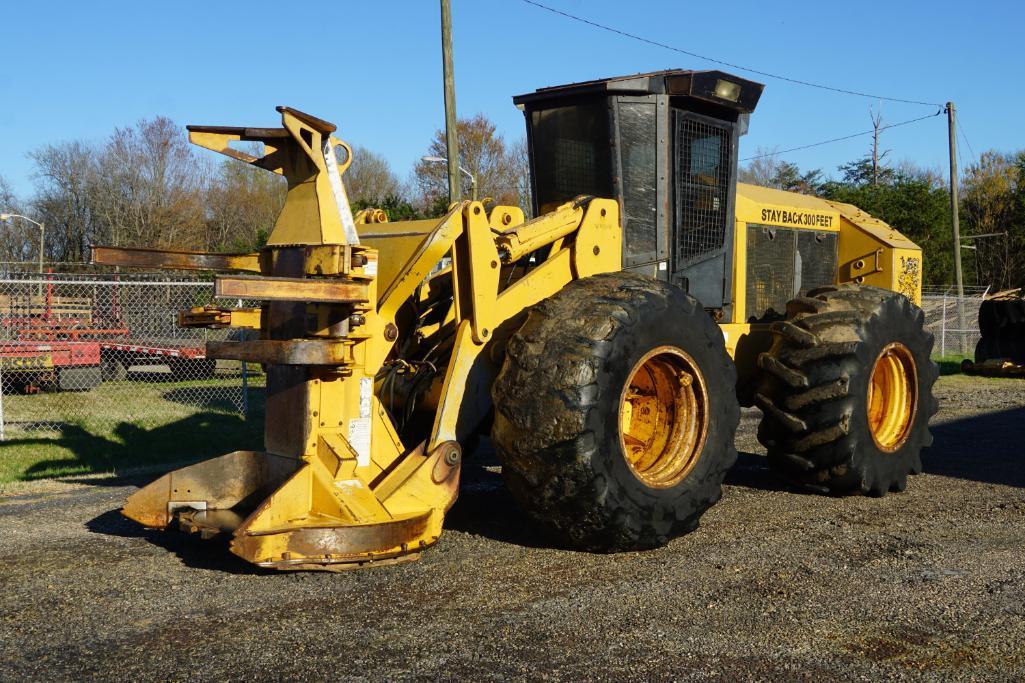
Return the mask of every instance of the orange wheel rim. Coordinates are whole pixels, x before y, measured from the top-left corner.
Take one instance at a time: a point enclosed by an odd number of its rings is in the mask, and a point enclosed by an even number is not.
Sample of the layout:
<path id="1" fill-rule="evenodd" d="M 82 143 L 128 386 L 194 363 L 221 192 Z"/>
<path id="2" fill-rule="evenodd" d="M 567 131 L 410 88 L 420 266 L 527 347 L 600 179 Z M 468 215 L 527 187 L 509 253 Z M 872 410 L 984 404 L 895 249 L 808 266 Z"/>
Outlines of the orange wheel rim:
<path id="1" fill-rule="evenodd" d="M 867 400 L 869 427 L 876 446 L 886 452 L 895 452 L 905 443 L 910 433 L 917 407 L 917 372 L 913 356 L 905 345 L 897 342 L 888 345 L 881 351 L 873 365 Z"/>
<path id="2" fill-rule="evenodd" d="M 705 380 L 693 359 L 679 348 L 662 346 L 649 351 L 633 367 L 621 395 L 619 414 L 620 440 L 625 459 L 632 473 L 646 485 L 653 488 L 666 488 L 674 485 L 683 479 L 697 463 L 708 431 L 708 401 Z"/>

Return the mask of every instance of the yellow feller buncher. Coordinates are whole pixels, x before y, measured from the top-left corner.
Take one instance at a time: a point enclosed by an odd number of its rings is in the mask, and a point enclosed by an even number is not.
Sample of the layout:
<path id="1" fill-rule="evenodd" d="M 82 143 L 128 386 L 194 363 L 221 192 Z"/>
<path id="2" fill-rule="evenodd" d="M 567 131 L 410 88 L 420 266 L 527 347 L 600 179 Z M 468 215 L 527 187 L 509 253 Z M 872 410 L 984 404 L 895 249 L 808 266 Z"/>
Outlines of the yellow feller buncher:
<path id="1" fill-rule="evenodd" d="M 122 512 L 147 527 L 177 526 L 207 536 L 229 534 L 231 551 L 256 565 L 279 569 L 341 569 L 412 559 L 440 537 L 446 512 L 456 500 L 465 445 L 489 429 L 507 485 L 524 511 L 564 545 L 598 552 L 651 548 L 692 529 L 721 494 L 721 483 L 733 463 L 740 404 L 759 406 L 765 414 L 759 432 L 771 464 L 792 481 L 819 492 L 880 494 L 905 488 L 907 475 L 920 471 L 937 374 L 919 303 L 922 252 L 896 230 L 852 206 L 736 183 L 738 145 L 763 86 L 722 72 L 672 70 L 542 89 L 513 99 L 526 117 L 536 218 L 528 221 L 520 208 L 459 201 L 439 220 L 391 222 L 377 210 L 351 215 L 343 180 L 352 153 L 328 122 L 282 106 L 280 128 L 189 127 L 191 142 L 285 177 L 288 196 L 264 250 L 235 255 L 96 247 L 93 262 L 113 265 L 216 270 L 216 296 L 264 302 L 254 309 L 200 308 L 181 313 L 181 325 L 258 329 L 259 340 L 208 343 L 208 356 L 263 364 L 267 369 L 265 449 L 232 453 L 168 473 L 130 496 Z M 240 152 L 238 143 L 262 143 L 262 156 Z"/>

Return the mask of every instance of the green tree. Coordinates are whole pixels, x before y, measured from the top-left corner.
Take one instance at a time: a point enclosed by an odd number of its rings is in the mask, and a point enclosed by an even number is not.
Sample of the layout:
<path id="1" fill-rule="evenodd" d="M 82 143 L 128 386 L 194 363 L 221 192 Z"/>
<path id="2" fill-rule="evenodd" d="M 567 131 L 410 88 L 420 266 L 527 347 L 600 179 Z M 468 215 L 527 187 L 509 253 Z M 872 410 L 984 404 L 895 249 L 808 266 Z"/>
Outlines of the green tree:
<path id="1" fill-rule="evenodd" d="M 961 187 L 963 235 L 998 235 L 973 240 L 979 281 L 996 289 L 1006 289 L 1025 285 L 1025 151 L 1008 154 L 991 151 L 983 152 L 978 161 L 967 168 Z"/>
<path id="2" fill-rule="evenodd" d="M 871 156 L 867 156 L 842 165 L 838 168 L 842 175 L 842 182 L 849 185 L 859 186 L 870 185 L 883 185 L 895 182 L 898 177 L 898 171 L 891 167 L 879 164 L 874 164 Z"/>
<path id="3" fill-rule="evenodd" d="M 782 162 L 774 175 L 771 186 L 782 190 L 812 195 L 817 194 L 823 182 L 821 170 L 815 169 L 802 173 L 797 165 L 789 162 Z"/>
<path id="4" fill-rule="evenodd" d="M 904 171 L 885 167 L 879 167 L 879 184 L 873 184 L 871 159 L 862 159 L 839 167 L 844 179 L 825 182 L 820 189 L 821 196 L 831 200 L 852 204 L 894 227 L 922 248 L 924 261 L 924 283 L 929 284 L 945 284 L 952 281 L 952 241 L 949 216 L 949 197 L 945 189 L 929 179 L 926 174 L 914 172 L 914 168 L 906 166 Z"/>

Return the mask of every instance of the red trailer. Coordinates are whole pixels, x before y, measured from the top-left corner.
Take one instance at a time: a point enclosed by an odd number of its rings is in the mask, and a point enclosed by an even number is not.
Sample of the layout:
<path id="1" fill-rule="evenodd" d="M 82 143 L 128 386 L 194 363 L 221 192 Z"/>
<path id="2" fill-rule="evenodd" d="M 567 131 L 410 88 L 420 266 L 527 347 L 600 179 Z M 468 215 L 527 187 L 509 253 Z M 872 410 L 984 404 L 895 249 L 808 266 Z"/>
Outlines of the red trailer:
<path id="1" fill-rule="evenodd" d="M 98 343 L 89 341 L 79 342 L 72 341 L 47 343 L 24 341 L 0 343 L 0 370 L 3 387 L 32 394 L 42 389 L 70 391 L 91 389 L 101 382 L 101 349 Z"/>
<path id="2" fill-rule="evenodd" d="M 118 341 L 100 341 L 102 377 L 107 381 L 125 380 L 130 366 L 147 365 L 167 365 L 171 373 L 178 379 L 207 379 L 213 376 L 216 366 L 215 360 L 206 358 L 204 346 L 186 346 L 140 344 Z"/>
<path id="3" fill-rule="evenodd" d="M 97 310 L 92 299 L 54 296 L 54 283 L 47 283 L 44 295 L 0 296 L 0 326 L 6 329 L 9 342 L 0 341 L 0 368 L 5 376 L 4 385 L 31 392 L 44 388 L 67 390 L 86 390 L 95 387 L 101 380 L 114 381 L 126 379 L 130 367 L 144 365 L 166 365 L 176 379 L 200 379 L 213 377 L 215 361 L 207 358 L 201 341 L 183 347 L 177 342 L 136 343 L 123 319 L 117 296 L 107 310 Z"/>

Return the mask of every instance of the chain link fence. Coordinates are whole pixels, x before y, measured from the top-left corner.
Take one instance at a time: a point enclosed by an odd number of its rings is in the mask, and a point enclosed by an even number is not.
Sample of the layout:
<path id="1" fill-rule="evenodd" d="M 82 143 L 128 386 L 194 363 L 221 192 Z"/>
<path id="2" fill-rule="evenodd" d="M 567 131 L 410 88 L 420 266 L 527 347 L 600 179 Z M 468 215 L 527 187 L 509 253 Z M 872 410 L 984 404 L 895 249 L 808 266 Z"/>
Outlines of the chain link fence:
<path id="1" fill-rule="evenodd" d="M 262 386 L 262 372 L 252 365 L 205 358 L 205 341 L 240 338 L 240 331 L 178 328 L 178 311 L 213 303 L 213 282 L 208 279 L 165 275 L 96 273 L 47 274 L 2 272 L 0 282 L 0 439 L 23 438 L 61 430 L 70 424 L 107 433 L 123 422 L 145 428 L 205 411 L 247 415 L 251 388 Z M 935 336 L 934 357 L 972 356 L 980 336 L 977 313 L 988 289 L 968 286 L 960 299 L 952 287 L 925 288 L 922 299 L 927 327 Z M 253 302 L 231 301 L 231 305 L 246 306 Z"/>
<path id="2" fill-rule="evenodd" d="M 975 348 L 981 335 L 978 326 L 979 308 L 988 291 L 987 287 L 964 286 L 964 297 L 959 297 L 954 287 L 935 287 L 923 289 L 922 307 L 926 317 L 926 328 L 933 333 L 935 340 L 932 354 L 937 358 L 944 358 L 964 356 L 973 357 Z"/>
<path id="3" fill-rule="evenodd" d="M 252 365 L 210 359 L 205 356 L 205 341 L 241 338 L 238 330 L 181 329 L 176 325 L 178 311 L 213 303 L 213 281 L 192 277 L 128 274 L 14 274 L 0 279 L 0 439 L 23 438 L 73 425 L 92 431 L 109 431 L 126 422 L 143 428 L 207 411 L 247 414 L 250 384 L 262 378 Z"/>

